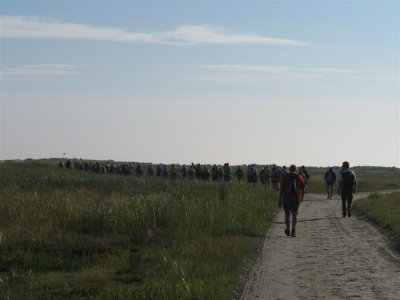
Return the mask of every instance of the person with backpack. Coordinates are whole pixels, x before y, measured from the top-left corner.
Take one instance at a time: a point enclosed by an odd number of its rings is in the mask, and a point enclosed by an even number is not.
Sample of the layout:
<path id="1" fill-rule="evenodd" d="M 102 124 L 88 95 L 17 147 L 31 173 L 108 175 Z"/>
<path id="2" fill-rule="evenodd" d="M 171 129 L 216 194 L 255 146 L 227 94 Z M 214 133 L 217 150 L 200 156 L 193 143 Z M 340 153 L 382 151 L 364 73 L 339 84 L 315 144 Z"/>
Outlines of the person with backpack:
<path id="1" fill-rule="evenodd" d="M 297 216 L 299 207 L 302 200 L 302 194 L 304 191 L 305 183 L 303 177 L 298 174 L 297 170 L 295 165 L 291 165 L 288 173 L 281 178 L 280 188 L 279 206 L 281 209 L 282 205 L 285 212 L 285 220 L 286 228 L 284 232 L 288 236 L 296 237 L 296 232 Z M 292 216 L 292 228 L 290 231 L 290 216 Z"/>
<path id="2" fill-rule="evenodd" d="M 183 164 L 182 169 L 182 178 L 185 179 L 187 178 L 188 172 L 187 168 L 185 164 Z"/>
<path id="3" fill-rule="evenodd" d="M 141 164 L 142 163 L 138 163 L 136 167 L 136 175 L 138 176 L 142 176 L 143 174 L 143 172 Z"/>
<path id="4" fill-rule="evenodd" d="M 304 200 L 305 194 L 307 191 L 306 177 L 304 173 L 302 173 L 301 169 L 298 169 L 298 172 L 297 172 L 300 176 L 304 182 L 304 187 L 303 189 L 299 191 L 300 195 L 300 200 L 301 198 L 300 202 L 302 202 Z"/>
<path id="5" fill-rule="evenodd" d="M 272 169 L 271 182 L 272 180 L 272 189 L 275 191 L 279 191 L 279 184 L 280 173 L 277 167 L 278 166 L 273 166 Z"/>
<path id="6" fill-rule="evenodd" d="M 147 175 L 150 177 L 154 175 L 154 171 L 152 163 L 148 163 L 150 164 L 147 166 Z"/>
<path id="7" fill-rule="evenodd" d="M 240 183 L 243 177 L 243 169 L 242 171 L 241 166 L 238 166 L 238 168 L 235 173 L 235 175 L 237 179 L 238 182 Z"/>
<path id="8" fill-rule="evenodd" d="M 343 217 L 351 217 L 351 213 L 353 194 L 356 190 L 357 181 L 355 173 L 349 168 L 349 162 L 344 161 L 341 169 L 339 175 L 339 185 L 338 194 L 341 195 L 342 203 L 342 207 Z"/>
<path id="9" fill-rule="evenodd" d="M 325 172 L 324 178 L 325 184 L 327 188 L 327 199 L 332 199 L 332 196 L 333 186 L 336 180 L 336 173 L 334 172 L 332 167 L 331 166 L 327 172 Z"/>
<path id="10" fill-rule="evenodd" d="M 269 170 L 269 166 L 267 165 L 264 169 L 265 172 L 266 182 L 267 187 L 269 188 L 271 180 L 272 173 L 270 168 Z"/>
<path id="11" fill-rule="evenodd" d="M 310 177 L 310 175 L 308 171 L 305 167 L 306 166 L 301 166 L 301 168 L 300 168 L 302 173 L 305 175 L 306 180 L 306 184 L 307 184 Z"/>
<path id="12" fill-rule="evenodd" d="M 171 175 L 171 179 L 173 180 L 176 180 L 177 178 L 177 170 L 174 163 L 173 165 L 172 163 L 171 169 L 171 173 L 170 171 Z"/>
<path id="13" fill-rule="evenodd" d="M 231 180 L 232 170 L 229 164 L 230 163 L 225 163 L 223 167 L 224 175 L 224 181 L 226 182 L 230 182 Z"/>

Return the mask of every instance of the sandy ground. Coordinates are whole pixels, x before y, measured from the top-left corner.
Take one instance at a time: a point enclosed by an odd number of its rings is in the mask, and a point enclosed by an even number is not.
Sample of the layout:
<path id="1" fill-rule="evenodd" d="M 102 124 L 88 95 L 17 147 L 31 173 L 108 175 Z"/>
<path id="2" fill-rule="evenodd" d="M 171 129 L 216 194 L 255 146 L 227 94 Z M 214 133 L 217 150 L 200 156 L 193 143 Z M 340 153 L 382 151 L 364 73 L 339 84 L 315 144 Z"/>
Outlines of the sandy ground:
<path id="1" fill-rule="evenodd" d="M 241 299 L 280 299 L 284 300 L 299 299 L 400 299 L 400 255 L 393 251 L 389 242 L 373 225 L 355 216 L 342 218 L 341 201 L 338 195 L 334 195 L 332 200 L 326 200 L 326 195 L 308 194 L 300 207 L 297 228 L 297 237 L 293 238 L 285 235 L 284 215 L 283 210 L 277 215 L 266 237 L 262 250 L 250 274 L 242 295 Z M 366 194 L 356 194 L 356 199 L 366 197 Z"/>

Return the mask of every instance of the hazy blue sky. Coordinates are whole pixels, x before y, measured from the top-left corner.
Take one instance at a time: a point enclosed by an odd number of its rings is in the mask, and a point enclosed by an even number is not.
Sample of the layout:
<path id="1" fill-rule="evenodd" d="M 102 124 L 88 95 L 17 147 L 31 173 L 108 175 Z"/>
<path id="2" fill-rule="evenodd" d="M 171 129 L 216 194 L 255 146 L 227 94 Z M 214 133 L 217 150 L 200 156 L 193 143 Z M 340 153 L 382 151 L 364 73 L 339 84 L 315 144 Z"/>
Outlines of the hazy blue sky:
<path id="1" fill-rule="evenodd" d="M 369 165 L 400 166 L 400 94 L 399 90 L 400 34 L 400 1 L 109 1 L 9 1 L 1 0 L 1 159 L 60 157 L 65 153 L 67 157 L 174 163 L 292 163 L 319 166 L 337 165 L 348 159 L 352 165 Z"/>

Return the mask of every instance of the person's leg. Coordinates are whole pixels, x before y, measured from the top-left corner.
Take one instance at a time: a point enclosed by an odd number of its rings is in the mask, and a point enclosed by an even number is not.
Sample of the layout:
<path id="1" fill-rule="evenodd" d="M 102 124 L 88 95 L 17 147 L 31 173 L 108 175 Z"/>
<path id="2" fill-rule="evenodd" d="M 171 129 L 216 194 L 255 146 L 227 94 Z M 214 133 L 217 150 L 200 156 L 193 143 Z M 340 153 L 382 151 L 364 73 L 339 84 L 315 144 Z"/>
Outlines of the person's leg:
<path id="1" fill-rule="evenodd" d="M 351 217 L 352 209 L 352 202 L 353 196 L 351 192 L 349 195 L 348 193 L 347 200 L 347 213 L 348 217 Z"/>
<path id="2" fill-rule="evenodd" d="M 290 211 L 285 211 L 285 220 L 286 228 L 285 232 L 290 232 Z"/>
<path id="3" fill-rule="evenodd" d="M 328 183 L 326 183 L 327 191 L 327 199 L 331 198 L 330 197 L 330 184 Z"/>
<path id="4" fill-rule="evenodd" d="M 285 223 L 286 225 L 285 234 L 289 236 L 290 234 L 290 203 L 287 199 L 283 199 L 283 208 L 285 212 Z"/>
<path id="5" fill-rule="evenodd" d="M 292 237 L 295 237 L 296 236 L 296 232 L 297 216 L 297 211 L 296 213 L 292 213 L 292 229 L 291 233 Z"/>
<path id="6" fill-rule="evenodd" d="M 292 216 L 292 226 L 291 235 L 292 237 L 296 237 L 296 231 L 297 219 L 298 211 L 300 204 L 297 199 L 292 202 L 291 212 Z"/>
<path id="7" fill-rule="evenodd" d="M 342 203 L 342 207 L 343 217 L 346 217 L 347 213 L 346 204 L 346 198 L 347 198 L 346 194 L 341 193 L 343 194 L 341 194 Z"/>

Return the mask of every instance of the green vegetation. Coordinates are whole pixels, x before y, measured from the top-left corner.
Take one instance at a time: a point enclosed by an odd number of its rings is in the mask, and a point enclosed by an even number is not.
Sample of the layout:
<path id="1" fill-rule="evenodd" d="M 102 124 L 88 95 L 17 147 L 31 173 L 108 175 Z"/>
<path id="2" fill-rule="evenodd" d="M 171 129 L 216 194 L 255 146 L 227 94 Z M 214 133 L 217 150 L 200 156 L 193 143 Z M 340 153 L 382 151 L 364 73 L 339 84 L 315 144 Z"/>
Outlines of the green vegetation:
<path id="1" fill-rule="evenodd" d="M 384 195 L 380 195 L 376 193 L 372 194 L 367 198 L 359 200 L 355 203 L 354 208 L 361 213 L 371 220 L 377 223 L 378 225 L 387 230 L 394 235 L 396 241 L 400 246 L 400 192 Z"/>
<path id="2" fill-rule="evenodd" d="M 400 169 L 396 168 L 372 167 L 355 167 L 351 168 L 356 174 L 358 183 L 357 184 L 357 192 L 366 192 L 388 190 L 400 189 Z M 324 175 L 328 168 L 308 168 L 309 172 L 311 176 L 309 182 L 309 192 L 318 193 L 325 193 L 326 189 L 324 181 Z M 334 170 L 338 177 L 339 173 L 340 167 L 334 167 Z M 334 188 L 334 193 L 337 192 L 337 182 Z"/>
<path id="3" fill-rule="evenodd" d="M 266 191 L 259 186 L 253 187 L 246 184 L 176 181 L 122 175 L 96 174 L 75 170 L 59 169 L 56 163 L 46 161 L 0 162 L 0 299 L 7 299 L 195 299 L 223 299 L 229 297 L 232 285 L 253 249 L 255 240 L 263 237 L 276 211 L 276 194 Z"/>

